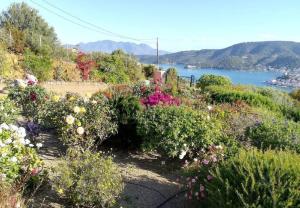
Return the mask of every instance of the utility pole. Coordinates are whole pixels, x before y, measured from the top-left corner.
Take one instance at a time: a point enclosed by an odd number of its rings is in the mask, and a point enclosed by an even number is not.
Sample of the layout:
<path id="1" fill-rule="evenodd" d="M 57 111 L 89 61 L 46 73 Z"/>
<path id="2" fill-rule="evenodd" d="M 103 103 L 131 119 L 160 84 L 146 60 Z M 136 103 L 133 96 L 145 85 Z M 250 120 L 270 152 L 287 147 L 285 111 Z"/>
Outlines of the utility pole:
<path id="1" fill-rule="evenodd" d="M 157 51 L 156 50 L 157 54 L 157 69 L 159 69 L 159 51 L 158 47 L 159 49 L 158 40 L 158 36 L 157 39 L 156 45 Z"/>
<path id="2" fill-rule="evenodd" d="M 9 46 L 12 47 L 12 37 L 11 30 L 9 30 Z"/>
<path id="3" fill-rule="evenodd" d="M 39 45 L 41 48 L 42 44 L 42 35 L 40 35 L 39 38 Z"/>
<path id="4" fill-rule="evenodd" d="M 68 62 L 69 60 L 69 45 L 67 43 L 66 47 L 67 45 L 67 50 L 66 50 Z"/>

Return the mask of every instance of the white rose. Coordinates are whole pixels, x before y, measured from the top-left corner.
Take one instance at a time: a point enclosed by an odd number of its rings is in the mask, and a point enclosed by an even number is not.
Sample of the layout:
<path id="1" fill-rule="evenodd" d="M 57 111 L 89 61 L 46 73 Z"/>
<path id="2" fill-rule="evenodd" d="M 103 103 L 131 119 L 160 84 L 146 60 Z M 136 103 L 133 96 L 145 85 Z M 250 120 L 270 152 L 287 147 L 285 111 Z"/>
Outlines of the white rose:
<path id="1" fill-rule="evenodd" d="M 43 146 L 42 143 L 37 143 L 36 146 L 37 148 L 41 148 Z"/>
<path id="2" fill-rule="evenodd" d="M 78 127 L 77 129 L 77 133 L 80 135 L 82 135 L 84 132 L 84 128 L 82 127 Z"/>
<path id="3" fill-rule="evenodd" d="M 66 118 L 66 119 L 67 124 L 71 124 L 70 125 L 74 123 L 75 119 L 72 115 L 68 115 Z M 80 110 L 80 109 L 79 108 L 79 110 Z"/>

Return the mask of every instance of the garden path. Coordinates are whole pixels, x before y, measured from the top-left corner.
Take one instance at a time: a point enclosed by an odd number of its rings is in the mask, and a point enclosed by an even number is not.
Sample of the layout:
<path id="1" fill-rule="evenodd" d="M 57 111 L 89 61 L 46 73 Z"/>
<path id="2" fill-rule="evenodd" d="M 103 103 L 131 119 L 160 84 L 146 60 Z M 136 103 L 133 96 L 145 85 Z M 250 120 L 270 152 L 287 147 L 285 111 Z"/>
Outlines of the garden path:
<path id="1" fill-rule="evenodd" d="M 181 185 L 175 180 L 179 177 L 178 167 L 171 162 L 166 161 L 162 161 L 158 155 L 147 155 L 139 153 L 117 152 L 113 151 L 115 163 L 119 166 L 125 182 L 125 188 L 118 207 L 127 208 L 192 208 L 193 206 L 187 203 L 182 192 L 180 194 L 176 195 L 181 189 Z M 40 135 L 39 140 L 45 145 L 38 151 L 45 163 L 46 168 L 51 168 L 58 162 L 60 157 L 64 154 L 65 150 L 63 146 L 54 134 L 47 132 Z M 33 208 L 56 208 L 71 207 L 52 190 L 49 184 L 46 184 L 38 190 L 30 207 Z"/>

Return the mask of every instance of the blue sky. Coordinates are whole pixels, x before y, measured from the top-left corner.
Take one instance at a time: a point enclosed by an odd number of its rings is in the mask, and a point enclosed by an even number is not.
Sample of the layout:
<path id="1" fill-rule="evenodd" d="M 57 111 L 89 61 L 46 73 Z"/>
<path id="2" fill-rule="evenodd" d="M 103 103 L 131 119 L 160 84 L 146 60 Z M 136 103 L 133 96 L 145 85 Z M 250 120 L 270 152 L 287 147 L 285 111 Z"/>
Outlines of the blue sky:
<path id="1" fill-rule="evenodd" d="M 150 39 L 158 36 L 160 40 L 160 48 L 165 50 L 174 51 L 210 48 L 223 48 L 239 42 L 274 40 L 283 40 L 300 41 L 300 0 L 294 0 L 179 0 L 79 0 L 46 0 L 52 4 L 91 23 L 98 25 L 116 33 L 140 39 Z M 80 42 L 87 42 L 107 39 L 119 41 L 132 41 L 103 34 L 85 29 L 66 21 L 44 9 L 32 3 L 31 0 L 24 0 L 30 5 L 40 11 L 40 13 L 49 24 L 54 27 L 61 42 L 74 44 Z M 11 2 L 21 2 L 21 0 L 0 0 L 0 10 L 6 9 Z M 42 0 L 33 0 L 36 2 L 62 15 L 67 16 L 48 5 Z M 145 43 L 155 46 L 153 40 Z"/>

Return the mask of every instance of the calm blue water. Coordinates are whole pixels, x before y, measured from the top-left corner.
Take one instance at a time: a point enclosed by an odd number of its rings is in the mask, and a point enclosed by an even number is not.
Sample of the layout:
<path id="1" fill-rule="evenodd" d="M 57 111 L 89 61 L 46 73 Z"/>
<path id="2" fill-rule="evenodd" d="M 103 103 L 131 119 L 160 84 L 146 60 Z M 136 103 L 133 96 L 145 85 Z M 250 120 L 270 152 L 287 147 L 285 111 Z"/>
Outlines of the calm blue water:
<path id="1" fill-rule="evenodd" d="M 174 65 L 162 64 L 159 66 L 166 70 L 167 69 L 171 67 L 176 67 L 177 71 L 180 76 L 189 76 L 194 75 L 196 79 L 196 80 L 200 77 L 205 74 L 210 74 L 226 76 L 230 78 L 234 84 L 242 84 L 260 86 L 270 86 L 265 83 L 265 81 L 269 81 L 276 78 L 277 77 L 282 75 L 283 74 L 279 72 L 267 71 L 243 71 L 227 69 L 210 69 L 206 68 L 200 69 L 186 69 L 185 70 L 184 65 Z M 287 91 L 289 90 L 286 88 L 280 88 Z"/>

